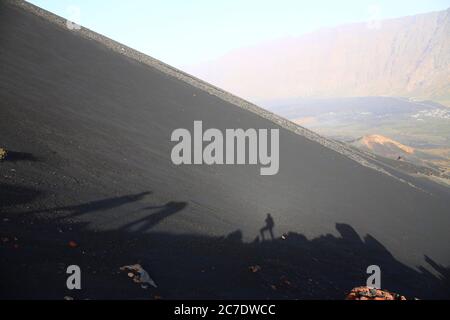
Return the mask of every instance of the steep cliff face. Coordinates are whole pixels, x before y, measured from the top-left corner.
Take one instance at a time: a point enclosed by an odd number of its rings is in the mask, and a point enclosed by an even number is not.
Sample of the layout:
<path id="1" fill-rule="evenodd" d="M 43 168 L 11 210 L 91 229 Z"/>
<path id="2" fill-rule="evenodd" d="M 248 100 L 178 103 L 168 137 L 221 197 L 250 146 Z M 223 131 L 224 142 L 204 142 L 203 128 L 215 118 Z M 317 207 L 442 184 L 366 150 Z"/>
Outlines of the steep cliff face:
<path id="1" fill-rule="evenodd" d="M 262 101 L 267 100 L 303 96 L 364 96 L 381 95 L 410 97 L 434 100 L 450 106 L 450 9 L 443 11 L 370 23 L 357 23 L 330 29 L 325 29 L 296 38 L 285 39 L 258 46 L 235 51 L 210 64 L 199 67 L 193 72 L 209 81 L 232 92 L 250 99 Z"/>

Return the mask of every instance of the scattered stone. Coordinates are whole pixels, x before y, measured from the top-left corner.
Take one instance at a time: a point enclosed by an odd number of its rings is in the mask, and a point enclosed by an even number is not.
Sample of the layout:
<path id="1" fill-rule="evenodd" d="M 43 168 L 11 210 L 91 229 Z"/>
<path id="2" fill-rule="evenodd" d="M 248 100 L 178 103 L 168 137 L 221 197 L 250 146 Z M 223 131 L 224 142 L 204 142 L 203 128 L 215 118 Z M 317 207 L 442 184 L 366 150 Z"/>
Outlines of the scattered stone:
<path id="1" fill-rule="evenodd" d="M 399 295 L 400 294 L 390 292 L 386 290 L 371 288 L 363 286 L 364 287 L 359 287 L 355 288 L 346 296 L 346 300 L 407 300 L 405 296 Z"/>
<path id="2" fill-rule="evenodd" d="M 0 161 L 4 160 L 5 159 L 6 159 L 7 154 L 7 150 L 4 148 L 0 148 Z"/>
<path id="3" fill-rule="evenodd" d="M 249 266 L 249 270 L 253 273 L 256 273 L 260 271 L 261 269 L 262 268 L 258 265 L 253 265 L 255 266 Z"/>
<path id="4" fill-rule="evenodd" d="M 145 269 L 139 264 L 134 264 L 136 265 L 130 265 L 121 267 L 120 270 L 123 271 L 127 271 L 128 273 L 127 272 L 128 277 L 132 278 L 135 283 L 137 283 L 141 284 L 141 288 L 146 289 L 148 288 L 148 285 L 150 285 L 156 288 L 157 288 L 157 286 L 153 279 L 151 279 L 149 275 Z"/>
<path id="5" fill-rule="evenodd" d="M 78 246 L 78 244 L 74 241 L 69 241 L 68 246 L 69 244 L 69 247 L 73 248 L 77 248 Z"/>

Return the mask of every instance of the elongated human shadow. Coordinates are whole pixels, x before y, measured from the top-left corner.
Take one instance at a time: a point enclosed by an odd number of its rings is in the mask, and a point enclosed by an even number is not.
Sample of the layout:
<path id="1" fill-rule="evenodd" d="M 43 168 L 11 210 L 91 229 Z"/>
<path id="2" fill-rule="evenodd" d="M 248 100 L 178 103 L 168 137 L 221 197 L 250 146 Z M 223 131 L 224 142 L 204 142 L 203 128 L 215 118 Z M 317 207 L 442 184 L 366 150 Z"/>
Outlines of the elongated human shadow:
<path id="1" fill-rule="evenodd" d="M 123 231 L 124 230 L 139 232 L 144 232 L 150 229 L 168 217 L 182 210 L 187 206 L 187 202 L 174 202 L 172 201 L 162 206 L 150 207 L 146 207 L 141 210 L 159 209 L 157 212 L 146 216 L 140 219 L 131 222 L 122 227 Z"/>

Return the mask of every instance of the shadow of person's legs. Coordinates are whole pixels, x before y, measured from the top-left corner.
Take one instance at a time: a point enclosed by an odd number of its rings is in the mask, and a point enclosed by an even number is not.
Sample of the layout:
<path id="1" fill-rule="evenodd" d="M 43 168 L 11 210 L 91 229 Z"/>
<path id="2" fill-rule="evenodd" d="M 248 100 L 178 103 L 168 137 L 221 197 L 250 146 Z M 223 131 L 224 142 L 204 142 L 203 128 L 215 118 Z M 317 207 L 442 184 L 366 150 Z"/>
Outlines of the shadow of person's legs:
<path id="1" fill-rule="evenodd" d="M 157 212 L 144 217 L 138 220 L 132 222 L 121 228 L 123 229 L 136 232 L 144 232 L 152 228 L 158 224 L 163 220 L 178 212 L 183 210 L 187 206 L 187 202 L 170 202 L 165 205 Z M 152 209 L 152 207 L 148 207 L 141 210 Z"/>

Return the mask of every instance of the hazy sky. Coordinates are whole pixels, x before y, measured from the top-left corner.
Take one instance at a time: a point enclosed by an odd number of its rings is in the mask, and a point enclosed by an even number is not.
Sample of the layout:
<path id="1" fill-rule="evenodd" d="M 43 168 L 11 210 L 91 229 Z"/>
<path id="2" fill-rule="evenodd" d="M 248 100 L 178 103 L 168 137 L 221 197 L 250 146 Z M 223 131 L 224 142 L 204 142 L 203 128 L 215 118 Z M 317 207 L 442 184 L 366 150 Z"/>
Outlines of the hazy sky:
<path id="1" fill-rule="evenodd" d="M 313 0 L 309 1 L 291 0 L 165 0 L 158 1 L 140 0 L 30 0 L 30 2 L 96 31 L 156 58 L 180 68 L 195 65 L 218 58 L 231 50 L 279 38 L 298 35 L 324 27 L 333 26 L 346 23 L 397 17 L 445 9 L 450 7 L 450 0 L 382 0 L 378 1 L 356 0 Z"/>

